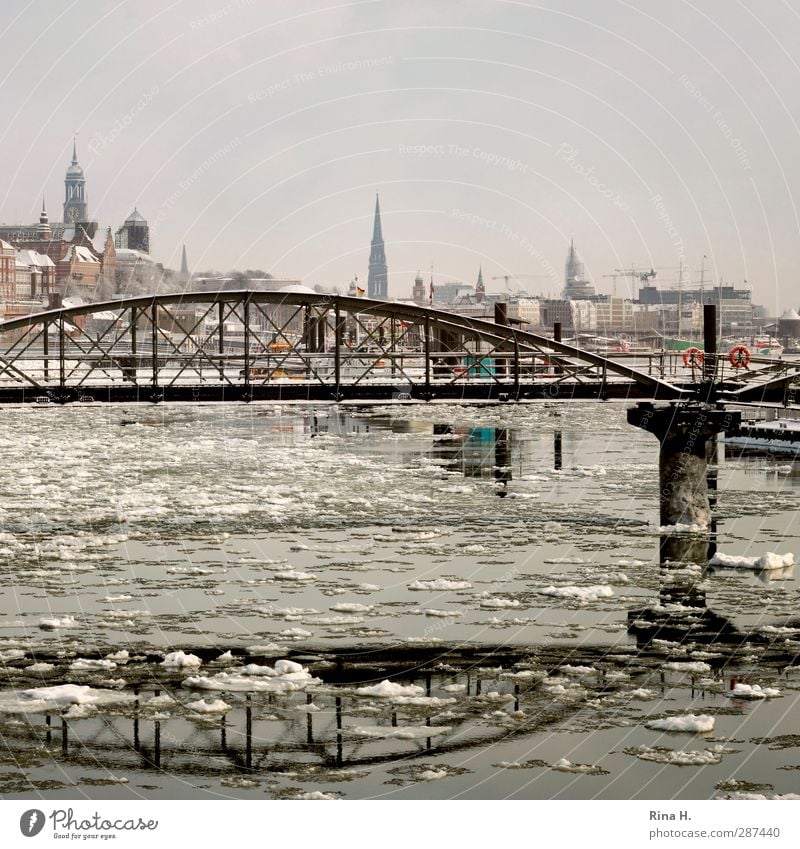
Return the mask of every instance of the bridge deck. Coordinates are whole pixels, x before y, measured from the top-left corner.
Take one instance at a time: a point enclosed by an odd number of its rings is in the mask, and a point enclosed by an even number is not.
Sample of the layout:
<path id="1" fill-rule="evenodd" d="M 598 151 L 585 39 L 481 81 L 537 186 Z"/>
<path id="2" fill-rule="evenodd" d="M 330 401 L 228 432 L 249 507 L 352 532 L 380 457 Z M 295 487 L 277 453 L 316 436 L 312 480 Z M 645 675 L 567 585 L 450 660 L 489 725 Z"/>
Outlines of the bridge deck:
<path id="1" fill-rule="evenodd" d="M 401 303 L 305 293 L 245 291 L 148 296 L 46 311 L 0 323 L 0 403 L 143 402 L 172 401 L 336 401 L 391 402 L 436 400 L 504 401 L 623 398 L 670 400 L 695 398 L 702 389 L 697 375 L 666 354 L 641 356 L 641 360 L 614 359 L 508 325 Z M 783 394 L 799 373 L 796 364 L 764 369 L 768 379 L 752 379 L 745 398 Z M 723 357 L 718 358 L 715 390 L 728 380 Z M 724 387 L 731 396 L 743 385 L 731 383 Z"/>

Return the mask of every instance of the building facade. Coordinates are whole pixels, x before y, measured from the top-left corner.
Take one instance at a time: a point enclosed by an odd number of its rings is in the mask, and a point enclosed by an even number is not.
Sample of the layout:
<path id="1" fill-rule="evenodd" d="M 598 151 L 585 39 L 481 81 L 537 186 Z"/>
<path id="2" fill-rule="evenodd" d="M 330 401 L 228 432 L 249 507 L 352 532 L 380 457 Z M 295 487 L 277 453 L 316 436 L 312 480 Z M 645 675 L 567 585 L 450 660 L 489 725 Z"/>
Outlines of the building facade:
<path id="1" fill-rule="evenodd" d="M 115 248 L 134 250 L 144 253 L 150 253 L 150 236 L 148 223 L 135 207 L 134 209 L 117 232 L 115 238 Z"/>

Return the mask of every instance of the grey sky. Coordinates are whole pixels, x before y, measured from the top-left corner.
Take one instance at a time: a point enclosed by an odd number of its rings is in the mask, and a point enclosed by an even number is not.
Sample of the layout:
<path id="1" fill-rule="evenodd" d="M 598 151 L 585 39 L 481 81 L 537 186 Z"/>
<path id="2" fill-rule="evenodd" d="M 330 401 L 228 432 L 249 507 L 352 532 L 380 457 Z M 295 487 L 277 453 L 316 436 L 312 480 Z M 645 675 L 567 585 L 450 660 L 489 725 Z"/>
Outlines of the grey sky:
<path id="1" fill-rule="evenodd" d="M 93 218 L 116 228 L 135 205 L 152 223 L 153 254 L 175 267 L 185 240 L 192 268 L 260 267 L 313 284 L 344 286 L 356 274 L 365 281 L 375 191 L 380 191 L 391 295 L 408 297 L 417 268 L 437 278 L 474 281 L 480 263 L 486 277 L 508 273 L 546 276 L 524 282 L 534 292 L 559 290 L 568 238 L 573 234 L 589 275 L 602 291 L 611 291 L 610 271 L 635 264 L 661 268 L 660 281 L 675 280 L 682 259 L 696 279 L 705 253 L 707 283 L 750 281 L 756 299 L 773 308 L 798 304 L 795 279 L 800 262 L 800 213 L 793 195 L 800 176 L 800 9 L 788 3 L 579 0 L 493 2 L 489 0 L 368 0 L 349 3 L 320 0 L 36 0 L 7 3 L 0 29 L 1 144 L 5 178 L 0 186 L 0 221 L 33 221 L 44 193 L 52 220 L 59 218 L 72 135 L 77 130 Z M 617 292 L 630 290 L 622 277 Z"/>

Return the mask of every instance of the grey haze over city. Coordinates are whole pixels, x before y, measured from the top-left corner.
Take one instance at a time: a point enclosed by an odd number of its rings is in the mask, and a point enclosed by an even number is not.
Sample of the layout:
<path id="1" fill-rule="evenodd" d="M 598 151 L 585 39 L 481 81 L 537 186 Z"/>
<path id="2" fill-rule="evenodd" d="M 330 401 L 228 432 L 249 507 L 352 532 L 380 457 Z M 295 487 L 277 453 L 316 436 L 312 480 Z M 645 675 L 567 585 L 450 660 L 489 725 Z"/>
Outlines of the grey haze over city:
<path id="1" fill-rule="evenodd" d="M 442 0 L 438 2 L 203 0 L 118 2 L 33 0 L 8 7 L 0 25 L 3 179 L 0 222 L 28 224 L 37 220 L 43 197 L 58 220 L 75 133 L 92 218 L 116 230 L 135 206 L 150 223 L 153 257 L 175 269 L 185 242 L 193 269 L 263 268 L 276 275 L 343 290 L 355 276 L 366 281 L 375 194 L 380 193 L 391 297 L 408 297 L 418 268 L 438 281 L 474 281 L 481 265 L 490 290 L 503 288 L 502 275 L 531 275 L 523 284 L 533 294 L 561 291 L 564 258 L 571 236 L 598 291 L 611 293 L 614 268 L 657 268 L 659 283 L 676 281 L 681 264 L 694 282 L 704 264 L 706 283 L 745 283 L 770 312 L 797 305 L 795 280 L 800 259 L 800 214 L 794 195 L 800 180 L 800 65 L 794 48 L 800 37 L 800 10 L 786 2 L 642 2 Z M 631 293 L 631 279 L 618 279 L 618 293 Z"/>

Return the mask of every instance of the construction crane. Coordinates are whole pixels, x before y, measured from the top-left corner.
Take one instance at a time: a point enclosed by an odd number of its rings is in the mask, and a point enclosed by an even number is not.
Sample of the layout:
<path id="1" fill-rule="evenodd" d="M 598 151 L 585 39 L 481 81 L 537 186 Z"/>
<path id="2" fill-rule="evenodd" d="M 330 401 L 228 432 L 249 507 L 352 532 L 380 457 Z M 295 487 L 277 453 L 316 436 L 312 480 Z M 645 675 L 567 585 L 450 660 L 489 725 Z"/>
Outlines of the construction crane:
<path id="1" fill-rule="evenodd" d="M 653 267 L 648 271 L 642 271 L 634 267 L 629 269 L 614 269 L 614 273 L 601 276 L 605 278 L 612 278 L 612 290 L 613 296 L 616 296 L 616 283 L 617 277 L 628 277 L 632 280 L 637 278 L 646 285 L 648 281 L 657 277 L 657 272 Z"/>
<path id="2" fill-rule="evenodd" d="M 535 279 L 550 278 L 550 275 L 542 274 L 530 275 L 532 274 L 505 274 L 507 275 L 493 276 L 491 280 L 504 280 L 505 287 L 506 291 L 510 293 L 509 279 L 510 280 Z"/>

